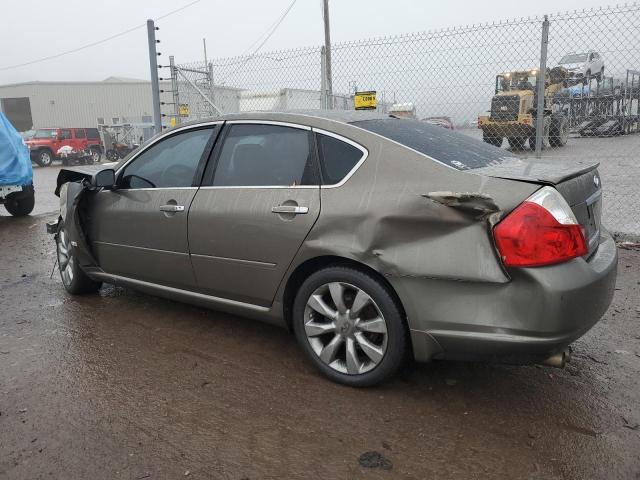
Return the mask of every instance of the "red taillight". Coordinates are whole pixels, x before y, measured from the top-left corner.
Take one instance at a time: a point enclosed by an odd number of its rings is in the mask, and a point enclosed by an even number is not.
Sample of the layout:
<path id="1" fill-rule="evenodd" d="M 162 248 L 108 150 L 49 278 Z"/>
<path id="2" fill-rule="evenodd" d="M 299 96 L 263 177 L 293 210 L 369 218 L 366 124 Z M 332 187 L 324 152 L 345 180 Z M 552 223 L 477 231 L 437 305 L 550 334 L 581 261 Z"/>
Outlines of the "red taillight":
<path id="1" fill-rule="evenodd" d="M 578 224 L 569 207 L 559 193 L 550 187 L 545 187 L 515 209 L 494 228 L 494 236 L 497 248 L 505 265 L 516 267 L 534 267 L 548 265 L 563 262 L 586 254 L 588 250 L 584 235 L 583 228 Z"/>

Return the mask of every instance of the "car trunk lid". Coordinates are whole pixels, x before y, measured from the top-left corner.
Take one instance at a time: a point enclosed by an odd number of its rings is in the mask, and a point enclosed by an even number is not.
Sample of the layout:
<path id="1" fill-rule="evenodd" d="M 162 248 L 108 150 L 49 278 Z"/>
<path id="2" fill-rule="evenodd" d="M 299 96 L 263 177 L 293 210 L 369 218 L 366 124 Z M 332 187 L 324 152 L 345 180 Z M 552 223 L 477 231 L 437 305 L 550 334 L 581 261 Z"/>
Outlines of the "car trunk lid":
<path id="1" fill-rule="evenodd" d="M 578 222 L 584 229 L 585 235 L 589 248 L 588 256 L 594 253 L 598 245 L 601 225 L 602 197 L 601 180 L 597 169 L 599 162 L 567 162 L 543 160 L 532 160 L 512 158 L 482 168 L 474 169 L 473 173 L 492 177 L 537 184 L 554 186 L 563 196 L 571 208 Z"/>

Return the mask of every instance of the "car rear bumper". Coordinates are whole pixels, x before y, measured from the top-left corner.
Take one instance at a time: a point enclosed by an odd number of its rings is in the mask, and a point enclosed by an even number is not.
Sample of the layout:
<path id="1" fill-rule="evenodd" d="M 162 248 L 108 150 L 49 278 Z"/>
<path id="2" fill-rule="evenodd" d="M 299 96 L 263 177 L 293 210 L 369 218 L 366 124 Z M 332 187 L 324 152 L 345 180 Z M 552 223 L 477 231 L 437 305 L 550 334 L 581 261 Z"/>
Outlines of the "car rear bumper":
<path id="1" fill-rule="evenodd" d="M 398 293 L 407 313 L 416 359 L 422 361 L 432 358 L 471 359 L 503 359 L 509 361 L 530 363 L 562 349 L 588 331 L 605 313 L 611 302 L 615 287 L 617 268 L 617 252 L 614 240 L 607 231 L 602 232 L 598 249 L 588 260 L 578 258 L 562 264 L 537 268 L 514 269 L 510 271 L 511 281 L 503 284 L 420 278 L 394 277 L 389 280 Z"/>

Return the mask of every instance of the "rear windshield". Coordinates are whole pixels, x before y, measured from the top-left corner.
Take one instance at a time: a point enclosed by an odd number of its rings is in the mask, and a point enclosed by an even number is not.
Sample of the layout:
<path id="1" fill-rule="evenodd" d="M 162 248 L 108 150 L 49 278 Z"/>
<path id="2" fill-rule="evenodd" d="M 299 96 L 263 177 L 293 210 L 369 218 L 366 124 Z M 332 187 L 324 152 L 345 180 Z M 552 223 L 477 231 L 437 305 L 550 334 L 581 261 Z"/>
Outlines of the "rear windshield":
<path id="1" fill-rule="evenodd" d="M 352 122 L 353 125 L 390 139 L 428 156 L 441 163 L 459 170 L 469 170 L 497 164 L 508 158 L 513 158 L 504 150 L 492 146 L 465 134 L 457 133 L 445 128 L 417 120 L 389 118 L 383 119 L 367 120 Z"/>

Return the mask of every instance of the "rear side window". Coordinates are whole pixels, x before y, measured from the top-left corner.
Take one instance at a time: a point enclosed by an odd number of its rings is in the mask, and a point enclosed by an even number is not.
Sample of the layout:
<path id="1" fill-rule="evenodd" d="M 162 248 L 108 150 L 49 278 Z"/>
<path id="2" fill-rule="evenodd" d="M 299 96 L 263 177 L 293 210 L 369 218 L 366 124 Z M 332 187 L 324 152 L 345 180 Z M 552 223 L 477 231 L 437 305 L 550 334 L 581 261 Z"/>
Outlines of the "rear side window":
<path id="1" fill-rule="evenodd" d="M 75 129 L 74 134 L 75 132 L 75 138 L 78 139 L 84 139 L 86 138 L 86 134 L 84 129 Z"/>
<path id="2" fill-rule="evenodd" d="M 100 138 L 98 129 L 93 128 L 90 128 L 86 129 L 87 138 L 90 139 L 98 139 Z"/>
<path id="3" fill-rule="evenodd" d="M 438 162 L 459 170 L 466 170 L 480 168 L 501 163 L 507 159 L 513 158 L 507 151 L 487 144 L 481 140 L 421 121 L 410 119 L 385 118 L 352 122 L 352 125 L 359 127 L 387 138 L 428 156 Z"/>
<path id="4" fill-rule="evenodd" d="M 321 134 L 316 135 L 321 164 L 321 168 L 323 180 L 323 184 L 332 185 L 341 182 L 355 167 L 365 154 L 362 150 L 346 142 L 330 136 Z"/>
<path id="5" fill-rule="evenodd" d="M 317 181 L 310 142 L 310 131 L 291 127 L 262 124 L 236 124 L 230 126 L 229 131 L 225 138 L 217 163 L 212 186 L 278 186 L 293 187 L 299 185 L 316 185 Z"/>
<path id="6" fill-rule="evenodd" d="M 72 138 L 71 130 L 65 129 L 61 129 L 60 132 L 59 139 L 62 140 L 68 140 Z"/>

